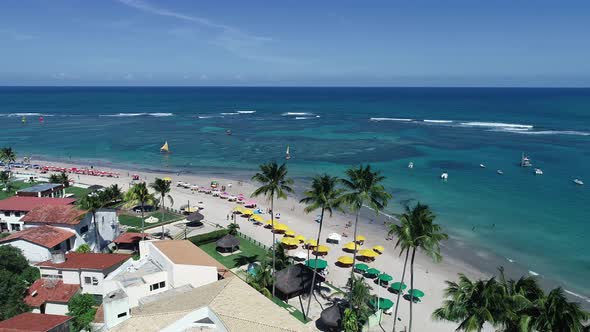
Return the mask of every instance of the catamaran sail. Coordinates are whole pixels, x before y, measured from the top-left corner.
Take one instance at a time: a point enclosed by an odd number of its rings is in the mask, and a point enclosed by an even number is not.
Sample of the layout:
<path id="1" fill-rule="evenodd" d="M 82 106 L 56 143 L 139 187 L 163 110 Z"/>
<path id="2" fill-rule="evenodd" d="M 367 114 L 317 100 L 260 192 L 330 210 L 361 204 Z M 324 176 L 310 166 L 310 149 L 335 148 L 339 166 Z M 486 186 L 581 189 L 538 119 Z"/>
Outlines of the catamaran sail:
<path id="1" fill-rule="evenodd" d="M 286 160 L 287 160 L 291 159 L 290 152 L 290 148 L 291 147 L 287 146 L 286 155 Z"/>
<path id="2" fill-rule="evenodd" d="M 160 152 L 169 152 L 169 147 L 167 142 L 167 140 L 161 148 L 160 147 Z"/>

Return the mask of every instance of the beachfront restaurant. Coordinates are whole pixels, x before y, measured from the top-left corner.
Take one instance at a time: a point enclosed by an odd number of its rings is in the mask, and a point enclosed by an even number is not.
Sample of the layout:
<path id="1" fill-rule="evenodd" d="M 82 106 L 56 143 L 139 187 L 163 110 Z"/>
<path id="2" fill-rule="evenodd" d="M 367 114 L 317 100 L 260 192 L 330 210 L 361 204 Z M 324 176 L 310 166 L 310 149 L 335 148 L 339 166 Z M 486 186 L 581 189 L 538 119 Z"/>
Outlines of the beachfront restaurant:
<path id="1" fill-rule="evenodd" d="M 50 197 L 54 198 L 59 197 L 65 197 L 65 188 L 63 184 L 47 183 L 41 183 L 43 184 L 38 184 L 28 188 L 22 189 L 16 192 L 16 196 L 23 197 Z"/>

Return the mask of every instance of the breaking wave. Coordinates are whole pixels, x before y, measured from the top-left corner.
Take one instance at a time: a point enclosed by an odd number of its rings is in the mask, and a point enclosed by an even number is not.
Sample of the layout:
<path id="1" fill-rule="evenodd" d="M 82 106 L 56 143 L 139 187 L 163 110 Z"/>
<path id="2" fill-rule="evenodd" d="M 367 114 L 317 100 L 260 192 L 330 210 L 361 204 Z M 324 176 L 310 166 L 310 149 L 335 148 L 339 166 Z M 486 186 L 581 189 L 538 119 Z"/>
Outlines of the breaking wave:
<path id="1" fill-rule="evenodd" d="M 288 112 L 280 114 L 283 116 L 311 116 L 315 115 L 313 113 L 305 112 Z"/>
<path id="2" fill-rule="evenodd" d="M 504 123 L 490 122 L 461 122 L 460 124 L 461 126 L 472 127 L 476 127 L 497 128 L 519 128 L 527 130 L 534 129 L 533 125 L 521 124 Z"/>
<path id="3" fill-rule="evenodd" d="M 98 116 L 103 117 L 131 117 L 146 116 L 161 117 L 166 117 L 175 115 L 172 113 L 119 113 L 117 114 L 103 114 Z"/>
<path id="4" fill-rule="evenodd" d="M 2 113 L 0 116 L 9 117 L 13 117 L 32 116 L 42 116 L 46 117 L 51 116 L 55 116 L 51 114 L 33 113 Z"/>
<path id="5" fill-rule="evenodd" d="M 252 114 L 257 112 L 254 110 L 243 110 L 241 111 L 237 111 L 237 113 L 242 114 Z"/>
<path id="6" fill-rule="evenodd" d="M 410 122 L 414 121 L 413 119 L 401 118 L 381 118 L 374 117 L 370 118 L 370 121 L 397 121 L 406 122 Z"/>

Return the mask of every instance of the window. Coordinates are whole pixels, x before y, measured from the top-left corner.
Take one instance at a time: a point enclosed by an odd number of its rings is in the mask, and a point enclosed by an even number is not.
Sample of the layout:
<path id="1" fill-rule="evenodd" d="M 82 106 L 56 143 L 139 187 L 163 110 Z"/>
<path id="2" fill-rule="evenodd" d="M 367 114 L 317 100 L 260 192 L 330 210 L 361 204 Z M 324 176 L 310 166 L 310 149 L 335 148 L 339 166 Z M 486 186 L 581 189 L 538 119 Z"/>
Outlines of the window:
<path id="1" fill-rule="evenodd" d="M 84 234 L 88 232 L 89 228 L 88 226 L 83 226 L 80 230 L 80 234 Z"/>
<path id="2" fill-rule="evenodd" d="M 11 224 L 11 230 L 14 231 L 20 231 L 21 229 L 20 230 L 20 225 L 18 224 Z"/>
<path id="3" fill-rule="evenodd" d="M 92 277 L 92 285 L 96 286 L 97 284 L 98 286 L 98 279 L 96 277 Z"/>
<path id="4" fill-rule="evenodd" d="M 165 281 L 163 281 L 159 283 L 159 288 L 164 288 L 165 286 Z"/>
<path id="5" fill-rule="evenodd" d="M 158 289 L 166 287 L 165 286 L 165 281 L 163 281 L 161 282 L 152 284 L 151 286 L 150 284 L 150 291 L 154 291 Z"/>
<path id="6" fill-rule="evenodd" d="M 21 212 L 19 211 L 15 211 L 14 214 L 15 217 L 20 217 L 21 216 Z"/>
<path id="7" fill-rule="evenodd" d="M 90 277 L 84 277 L 84 283 L 87 284 L 91 284 L 92 282 L 92 278 Z"/>
<path id="8" fill-rule="evenodd" d="M 118 314 L 117 317 L 119 318 L 127 316 L 127 312 L 125 312 Z"/>

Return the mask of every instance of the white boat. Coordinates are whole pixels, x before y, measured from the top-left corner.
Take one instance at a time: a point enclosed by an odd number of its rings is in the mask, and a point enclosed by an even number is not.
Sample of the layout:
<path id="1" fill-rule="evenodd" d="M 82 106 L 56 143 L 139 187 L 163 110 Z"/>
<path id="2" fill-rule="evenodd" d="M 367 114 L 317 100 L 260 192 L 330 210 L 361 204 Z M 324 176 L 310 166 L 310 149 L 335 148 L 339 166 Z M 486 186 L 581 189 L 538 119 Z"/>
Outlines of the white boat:
<path id="1" fill-rule="evenodd" d="M 521 159 L 521 167 L 530 167 L 532 166 L 532 162 L 531 162 L 530 158 L 523 153 L 522 152 Z"/>
<path id="2" fill-rule="evenodd" d="M 543 171 L 541 169 L 537 168 L 536 167 L 534 174 L 537 175 L 543 175 Z"/>
<path id="3" fill-rule="evenodd" d="M 574 179 L 573 182 L 578 185 L 583 185 L 584 183 L 582 180 L 578 179 Z"/>
<path id="4" fill-rule="evenodd" d="M 497 170 L 497 174 L 502 175 L 504 174 L 502 170 Z"/>
<path id="5" fill-rule="evenodd" d="M 479 168 L 485 168 L 487 167 L 483 164 L 478 165 L 481 167 Z"/>
<path id="6" fill-rule="evenodd" d="M 412 169 L 414 166 L 413 162 L 409 162 L 408 167 L 408 168 Z"/>
<path id="7" fill-rule="evenodd" d="M 288 160 L 292 159 L 291 158 L 290 153 L 290 148 L 291 147 L 287 146 L 286 155 L 285 159 Z"/>
<path id="8" fill-rule="evenodd" d="M 440 176 L 441 179 L 443 180 L 447 180 L 448 178 L 448 174 L 447 172 L 443 172 Z"/>

